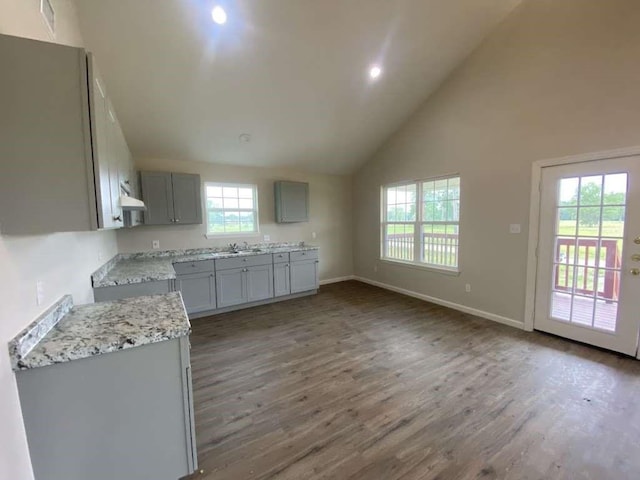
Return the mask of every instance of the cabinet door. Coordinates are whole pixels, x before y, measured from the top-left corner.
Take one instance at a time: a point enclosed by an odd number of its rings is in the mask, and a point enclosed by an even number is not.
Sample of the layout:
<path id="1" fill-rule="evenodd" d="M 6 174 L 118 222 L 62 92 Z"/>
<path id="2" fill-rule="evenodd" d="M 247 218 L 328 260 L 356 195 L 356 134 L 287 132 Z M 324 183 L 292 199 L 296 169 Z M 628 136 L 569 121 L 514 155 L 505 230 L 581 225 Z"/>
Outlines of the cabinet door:
<path id="1" fill-rule="evenodd" d="M 265 265 L 259 266 L 249 267 L 245 269 L 247 288 L 247 301 L 252 302 L 273 298 L 274 285 L 273 282 L 273 265 Z"/>
<path id="2" fill-rule="evenodd" d="M 274 265 L 274 296 L 277 297 L 291 294 L 290 275 L 290 268 L 288 263 L 280 263 Z"/>
<path id="3" fill-rule="evenodd" d="M 247 302 L 246 283 L 245 269 L 241 268 L 224 270 L 216 272 L 216 285 L 217 307 L 222 308 L 240 304 Z"/>
<path id="4" fill-rule="evenodd" d="M 89 78 L 89 90 L 91 107 L 90 112 L 90 119 L 92 135 L 93 162 L 97 202 L 98 228 L 113 228 L 117 226 L 114 217 L 112 198 L 112 192 L 110 179 L 111 175 L 111 155 L 109 149 L 109 139 L 110 129 L 108 114 L 108 101 L 104 84 L 101 78 L 93 57 L 89 54 L 88 58 Z"/>
<path id="5" fill-rule="evenodd" d="M 308 183 L 283 181 L 275 182 L 275 193 L 276 221 L 279 223 L 308 222 Z"/>
<path id="6" fill-rule="evenodd" d="M 147 225 L 165 225 L 174 223 L 173 192 L 172 186 L 171 173 L 165 172 L 141 172 L 141 177 L 142 195 L 147 209 L 144 213 L 144 223 Z"/>
<path id="7" fill-rule="evenodd" d="M 186 309 L 189 314 L 216 309 L 216 301 L 215 280 L 213 272 L 209 273 L 199 273 L 182 275 L 178 275 L 176 279 L 176 289 L 181 292 Z"/>
<path id="8" fill-rule="evenodd" d="M 304 261 L 291 262 L 291 269 L 290 273 L 291 277 L 291 293 L 295 293 L 318 289 L 318 260 L 308 260 Z"/>
<path id="9" fill-rule="evenodd" d="M 126 144 L 111 103 L 107 98 L 107 129 L 108 177 L 110 192 L 112 223 L 113 227 L 119 227 L 123 226 L 123 220 L 122 211 L 120 205 L 120 198 L 121 190 L 120 186 L 123 164 L 127 161 Z"/>
<path id="10" fill-rule="evenodd" d="M 173 201 L 175 216 L 175 222 L 182 224 L 202 224 L 201 184 L 199 175 L 172 173 Z"/>

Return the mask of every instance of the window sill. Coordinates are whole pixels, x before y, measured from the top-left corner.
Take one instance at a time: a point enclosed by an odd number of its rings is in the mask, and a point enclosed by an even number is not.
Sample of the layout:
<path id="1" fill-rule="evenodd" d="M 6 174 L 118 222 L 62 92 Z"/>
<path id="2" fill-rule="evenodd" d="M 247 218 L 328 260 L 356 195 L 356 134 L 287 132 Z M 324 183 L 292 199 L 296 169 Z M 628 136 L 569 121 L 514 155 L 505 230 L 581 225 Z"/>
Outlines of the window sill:
<path id="1" fill-rule="evenodd" d="M 392 265 L 411 268 L 433 272 L 451 276 L 458 276 L 462 273 L 459 269 L 455 269 L 425 264 L 420 264 L 416 263 L 397 260 L 386 258 L 380 258 L 380 261 Z"/>
<path id="2" fill-rule="evenodd" d="M 260 237 L 260 232 L 247 232 L 245 233 L 231 233 L 213 234 L 207 233 L 203 236 L 208 239 L 222 239 L 245 238 L 256 238 Z"/>

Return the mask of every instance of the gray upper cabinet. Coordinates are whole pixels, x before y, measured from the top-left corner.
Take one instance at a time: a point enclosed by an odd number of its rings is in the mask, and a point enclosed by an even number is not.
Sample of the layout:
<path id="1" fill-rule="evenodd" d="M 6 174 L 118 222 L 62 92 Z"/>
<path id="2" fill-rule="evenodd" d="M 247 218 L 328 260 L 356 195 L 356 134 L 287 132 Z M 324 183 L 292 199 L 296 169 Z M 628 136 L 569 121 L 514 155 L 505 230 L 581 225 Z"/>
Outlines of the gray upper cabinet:
<path id="1" fill-rule="evenodd" d="M 141 183 L 143 200 L 146 206 L 146 210 L 143 214 L 143 223 L 149 225 L 164 225 L 173 224 L 174 217 L 173 198 L 173 189 L 171 181 L 171 173 L 159 172 L 141 172 Z"/>
<path id="2" fill-rule="evenodd" d="M 84 49 L 15 37 L 0 35 L 0 63 L 2 70 L 0 77 L 0 155 L 0 205 L 20 204 L 20 208 L 0 208 L 0 229 L 3 234 L 17 235 L 116 228 L 123 226 L 119 204 L 121 173 L 127 169 L 122 166 L 131 161 L 127 146 L 94 60 Z"/>
<path id="3" fill-rule="evenodd" d="M 173 196 L 174 208 L 176 223 L 191 224 L 202 224 L 201 183 L 199 175 L 173 173 L 172 176 Z"/>
<path id="4" fill-rule="evenodd" d="M 275 209 L 276 223 L 284 223 L 307 222 L 309 219 L 309 183 L 285 181 L 278 181 L 274 183 Z"/>
<path id="5" fill-rule="evenodd" d="M 201 185 L 200 175 L 163 172 L 141 172 L 142 196 L 147 209 L 144 213 L 144 225 L 197 224 L 202 224 Z"/>

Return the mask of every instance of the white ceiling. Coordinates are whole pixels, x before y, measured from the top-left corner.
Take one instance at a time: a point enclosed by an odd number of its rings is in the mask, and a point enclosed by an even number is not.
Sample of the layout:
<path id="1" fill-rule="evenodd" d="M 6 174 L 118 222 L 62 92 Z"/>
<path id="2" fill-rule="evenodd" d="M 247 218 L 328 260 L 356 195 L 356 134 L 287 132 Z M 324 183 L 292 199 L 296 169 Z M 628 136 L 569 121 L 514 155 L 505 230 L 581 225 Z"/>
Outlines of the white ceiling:
<path id="1" fill-rule="evenodd" d="M 501 19 L 518 4 L 518 0 L 221 0 L 77 0 L 79 19 L 87 47 L 94 52 L 133 154 L 139 157 L 154 157 L 257 166 L 286 166 L 331 173 L 350 173 L 363 164 L 435 89 Z M 211 22 L 210 11 L 216 2 L 224 6 L 230 18 L 223 27 Z M 381 63 L 384 74 L 373 84 L 366 75 L 370 64 Z M 239 134 L 251 133 L 251 143 L 239 142 Z"/>

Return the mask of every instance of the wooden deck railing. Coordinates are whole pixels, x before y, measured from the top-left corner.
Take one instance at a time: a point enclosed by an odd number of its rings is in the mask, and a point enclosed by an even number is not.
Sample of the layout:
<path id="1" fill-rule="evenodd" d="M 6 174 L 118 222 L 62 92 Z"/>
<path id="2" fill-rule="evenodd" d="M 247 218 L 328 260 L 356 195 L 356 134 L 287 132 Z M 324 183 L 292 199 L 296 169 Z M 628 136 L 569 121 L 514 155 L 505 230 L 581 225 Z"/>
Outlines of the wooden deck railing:
<path id="1" fill-rule="evenodd" d="M 605 266 L 600 265 L 600 269 L 606 268 L 604 275 L 604 284 L 601 290 L 598 290 L 599 280 L 594 273 L 592 284 L 589 280 L 589 269 L 595 270 L 598 251 L 598 239 L 584 239 L 558 238 L 556 248 L 556 258 L 559 263 L 556 267 L 555 278 L 555 290 L 562 291 L 570 291 L 585 295 L 592 295 L 597 291 L 599 297 L 609 300 L 617 300 L 619 295 L 619 271 L 621 267 L 621 257 L 617 240 L 610 239 L 606 240 L 600 240 L 600 249 L 605 251 Z M 570 271 L 574 264 L 573 253 L 577 247 L 579 260 L 575 266 L 575 273 L 570 276 Z M 575 277 L 575 285 L 571 285 L 570 279 Z"/>
<path id="2" fill-rule="evenodd" d="M 458 240 L 458 235 L 452 234 L 434 233 L 432 234 L 423 234 L 423 239 L 424 257 L 422 260 L 428 263 L 451 266 L 455 266 L 455 262 L 457 258 Z M 387 257 L 403 260 L 412 260 L 414 255 L 414 234 L 409 234 L 402 233 L 387 235 L 385 248 Z"/>

